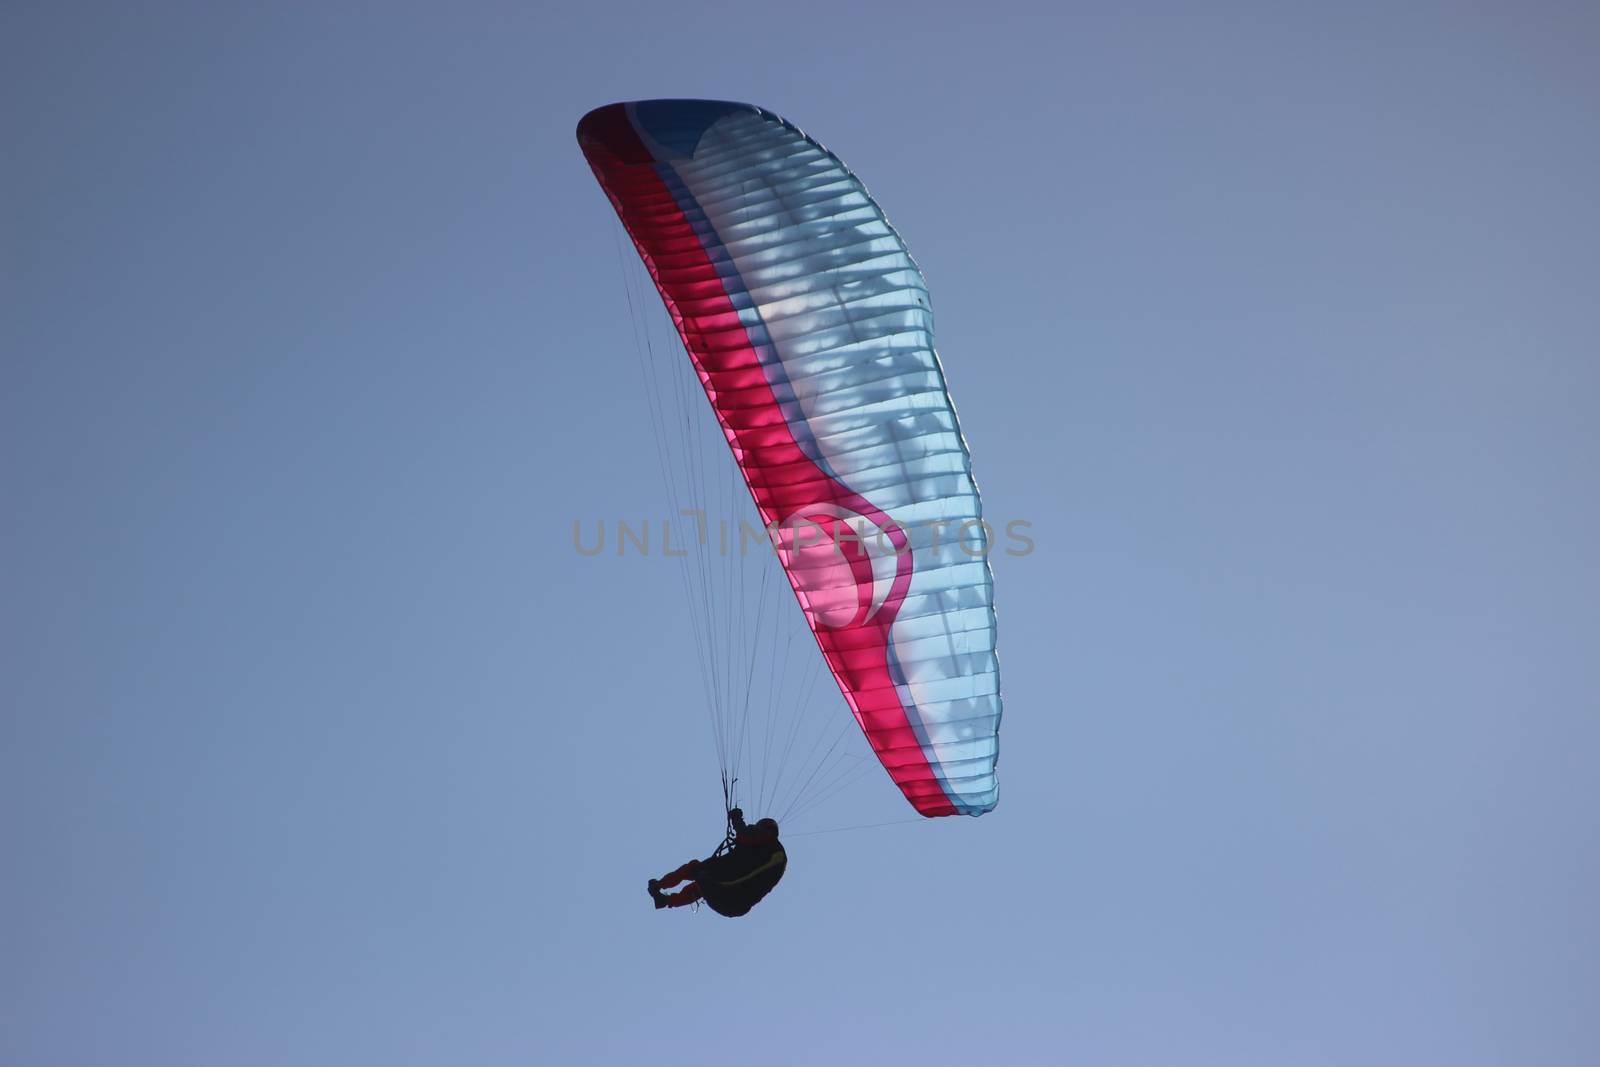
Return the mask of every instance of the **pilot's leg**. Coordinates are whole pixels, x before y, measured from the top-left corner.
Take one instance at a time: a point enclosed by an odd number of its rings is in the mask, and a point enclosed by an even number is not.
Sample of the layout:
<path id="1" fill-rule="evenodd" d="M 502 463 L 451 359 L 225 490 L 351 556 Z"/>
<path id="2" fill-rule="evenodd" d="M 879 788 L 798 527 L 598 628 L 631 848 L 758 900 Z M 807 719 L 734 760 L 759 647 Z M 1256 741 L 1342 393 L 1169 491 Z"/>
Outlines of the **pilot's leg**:
<path id="1" fill-rule="evenodd" d="M 699 886 L 691 882 L 686 888 L 674 894 L 661 896 L 667 908 L 677 908 L 692 904 L 702 899 L 702 893 Z"/>
<path id="2" fill-rule="evenodd" d="M 694 877 L 700 865 L 700 860 L 691 860 L 659 879 L 659 886 L 663 888 L 669 888 Z"/>

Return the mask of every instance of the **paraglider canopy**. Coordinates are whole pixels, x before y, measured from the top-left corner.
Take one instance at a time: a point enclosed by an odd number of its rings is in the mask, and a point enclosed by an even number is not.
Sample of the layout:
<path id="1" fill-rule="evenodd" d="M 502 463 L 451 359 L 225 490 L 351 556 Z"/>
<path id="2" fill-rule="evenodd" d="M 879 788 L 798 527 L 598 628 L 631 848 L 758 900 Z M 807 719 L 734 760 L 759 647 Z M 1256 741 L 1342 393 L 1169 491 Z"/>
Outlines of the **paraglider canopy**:
<path id="1" fill-rule="evenodd" d="M 578 141 L 664 301 L 824 660 L 883 767 L 914 807 L 923 815 L 981 814 L 994 807 L 1001 703 L 987 531 L 968 453 L 933 345 L 932 314 L 924 277 L 876 203 L 842 162 L 787 121 L 754 105 L 704 100 L 652 100 L 599 107 L 579 122 Z"/>

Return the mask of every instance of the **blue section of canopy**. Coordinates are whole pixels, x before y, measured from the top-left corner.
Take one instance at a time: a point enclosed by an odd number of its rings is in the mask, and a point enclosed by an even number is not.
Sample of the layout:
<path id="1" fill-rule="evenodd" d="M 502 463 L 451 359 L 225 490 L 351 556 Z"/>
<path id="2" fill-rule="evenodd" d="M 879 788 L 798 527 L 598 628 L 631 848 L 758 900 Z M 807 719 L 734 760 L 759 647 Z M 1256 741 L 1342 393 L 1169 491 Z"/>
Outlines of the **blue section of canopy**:
<path id="1" fill-rule="evenodd" d="M 797 441 L 828 473 L 890 517 L 909 536 L 913 565 L 910 588 L 891 625 L 888 653 L 891 676 L 924 755 L 956 809 L 974 815 L 993 808 L 997 795 L 996 764 L 1001 711 L 988 540 L 969 456 L 934 348 L 927 285 L 906 247 L 860 182 L 837 158 L 778 117 L 748 105 L 687 101 L 656 101 L 635 105 L 638 122 L 653 139 L 680 154 L 668 163 L 681 196 L 715 233 L 723 277 Z"/>

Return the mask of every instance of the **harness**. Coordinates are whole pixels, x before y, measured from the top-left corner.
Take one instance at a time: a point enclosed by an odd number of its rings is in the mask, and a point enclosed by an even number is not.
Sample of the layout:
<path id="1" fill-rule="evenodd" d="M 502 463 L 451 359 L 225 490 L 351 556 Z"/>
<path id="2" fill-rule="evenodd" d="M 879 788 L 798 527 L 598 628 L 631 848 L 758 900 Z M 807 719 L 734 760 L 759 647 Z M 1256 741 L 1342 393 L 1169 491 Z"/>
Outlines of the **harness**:
<path id="1" fill-rule="evenodd" d="M 732 789 L 737 781 L 736 777 L 730 782 L 725 779 L 723 787 L 725 801 L 726 821 L 726 830 L 724 838 L 712 855 L 712 858 L 719 858 L 727 854 L 734 846 L 737 835 L 732 816 L 733 803 L 732 798 Z"/>

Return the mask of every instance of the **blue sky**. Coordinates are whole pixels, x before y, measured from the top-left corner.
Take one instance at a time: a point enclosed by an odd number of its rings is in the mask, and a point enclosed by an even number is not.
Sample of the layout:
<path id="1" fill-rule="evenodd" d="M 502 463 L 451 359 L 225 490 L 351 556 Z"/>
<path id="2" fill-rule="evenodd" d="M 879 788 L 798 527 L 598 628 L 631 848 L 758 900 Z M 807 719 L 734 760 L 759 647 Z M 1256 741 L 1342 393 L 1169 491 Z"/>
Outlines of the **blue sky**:
<path id="1" fill-rule="evenodd" d="M 1216 5 L 1205 14 L 1016 13 L 1001 5 L 604 5 L 551 14 L 525 5 L 17 5 L 0 14 L 3 221 L 0 571 L 0 1061 L 32 1065 L 697 1063 L 1480 1064 L 1586 1064 L 1600 1045 L 1600 809 L 1592 763 L 1600 740 L 1597 263 L 1600 246 L 1600 21 L 1564 5 L 1296 13 Z M 642 881 L 716 842 L 716 773 L 675 574 L 654 560 L 577 557 L 572 519 L 654 514 L 662 504 L 610 214 L 572 140 L 575 120 L 595 104 L 666 94 L 751 100 L 791 118 L 850 162 L 888 211 L 930 279 L 941 351 L 990 514 L 1033 522 L 1038 551 L 995 563 L 1006 702 L 999 809 L 987 817 L 793 838 L 789 878 L 748 920 L 650 910 Z M 884 781 L 868 778 L 819 816 L 815 829 L 903 819 L 908 810 Z"/>

